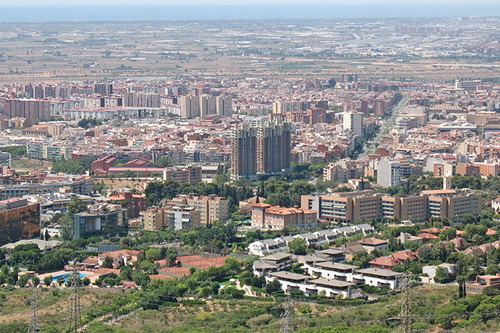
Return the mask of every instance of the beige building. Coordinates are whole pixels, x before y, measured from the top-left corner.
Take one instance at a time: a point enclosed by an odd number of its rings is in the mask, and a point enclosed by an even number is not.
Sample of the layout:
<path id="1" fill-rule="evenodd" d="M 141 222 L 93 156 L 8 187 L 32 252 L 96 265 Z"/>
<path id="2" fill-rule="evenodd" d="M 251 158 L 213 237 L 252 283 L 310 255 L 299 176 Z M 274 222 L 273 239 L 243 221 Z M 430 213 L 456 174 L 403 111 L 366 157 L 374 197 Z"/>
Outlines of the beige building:
<path id="1" fill-rule="evenodd" d="M 364 221 L 371 221 L 380 219 L 382 217 L 381 206 L 381 201 L 382 195 L 369 190 L 364 191 L 337 193 L 325 196 L 307 195 L 301 197 L 301 209 L 308 209 L 318 211 L 318 218 L 340 223 L 354 223 Z"/>
<path id="2" fill-rule="evenodd" d="M 187 118 L 187 119 L 199 117 L 200 113 L 199 96 L 187 95 L 189 96 L 181 96 L 180 101 L 180 116 L 183 118 Z"/>
<path id="3" fill-rule="evenodd" d="M 298 228 L 309 227 L 313 227 L 317 225 L 317 212 L 312 210 L 297 208 L 285 208 L 262 203 L 259 203 L 252 205 L 252 214 L 251 225 L 253 229 L 264 230 L 283 230 L 284 228 L 293 226 Z"/>
<path id="4" fill-rule="evenodd" d="M 398 220 L 402 221 L 406 220 L 417 221 L 424 221 L 428 219 L 428 211 L 427 196 L 412 196 L 404 197 L 382 196 L 382 213 L 384 218 Z"/>
<path id="5" fill-rule="evenodd" d="M 461 222 L 466 215 L 471 215 L 477 217 L 479 217 L 481 213 L 481 198 L 479 194 L 469 190 L 455 191 L 457 190 L 430 190 L 428 191 L 422 191 L 421 195 L 428 197 L 429 218 L 437 218 L 449 220 L 453 222 Z"/>
<path id="6" fill-rule="evenodd" d="M 169 201 L 162 207 L 154 207 L 142 212 L 144 230 L 148 231 L 171 230 L 187 230 L 200 225 L 200 212 L 193 207 L 177 201 Z"/>
<path id="7" fill-rule="evenodd" d="M 213 224 L 219 222 L 226 222 L 229 218 L 229 200 L 225 198 L 212 195 L 206 196 L 180 196 L 176 199 L 185 201 L 188 205 L 193 207 L 199 212 L 200 216 L 200 222 L 202 225 Z"/>

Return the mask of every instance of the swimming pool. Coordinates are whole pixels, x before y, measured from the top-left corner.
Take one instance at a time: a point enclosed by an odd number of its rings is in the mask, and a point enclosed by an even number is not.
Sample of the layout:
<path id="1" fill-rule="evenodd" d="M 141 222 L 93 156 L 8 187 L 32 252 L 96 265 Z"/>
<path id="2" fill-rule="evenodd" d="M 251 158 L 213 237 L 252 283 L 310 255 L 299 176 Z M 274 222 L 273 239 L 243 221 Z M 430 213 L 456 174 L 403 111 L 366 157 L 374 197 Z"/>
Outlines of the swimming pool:
<path id="1" fill-rule="evenodd" d="M 57 282 L 63 279 L 65 283 L 66 282 L 69 280 L 72 274 L 72 272 L 68 272 L 66 273 L 53 276 L 52 275 L 52 280 L 53 282 Z M 79 274 L 80 279 L 82 279 L 88 276 L 90 274 L 87 274 L 79 272 L 78 274 Z"/>

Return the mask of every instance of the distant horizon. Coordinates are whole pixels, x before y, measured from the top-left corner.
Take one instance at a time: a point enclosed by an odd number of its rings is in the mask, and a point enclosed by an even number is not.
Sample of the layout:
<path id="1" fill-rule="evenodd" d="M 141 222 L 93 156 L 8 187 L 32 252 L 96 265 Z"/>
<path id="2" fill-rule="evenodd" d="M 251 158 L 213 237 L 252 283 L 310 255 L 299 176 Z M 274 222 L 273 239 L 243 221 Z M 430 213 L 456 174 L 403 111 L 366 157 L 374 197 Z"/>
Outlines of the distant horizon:
<path id="1" fill-rule="evenodd" d="M 282 5 L 278 4 L 264 5 L 260 4 L 252 5 L 243 4 L 229 5 L 189 5 L 69 5 L 57 6 L 51 5 L 25 6 L 0 5 L 0 23 L 75 22 L 111 21 L 119 22 L 138 21 L 202 21 L 225 20 L 275 20 L 298 19 L 381 19 L 473 17 L 500 17 L 500 5 L 451 5 L 447 4 L 425 5 L 406 4 L 400 5 L 319 5 Z"/>

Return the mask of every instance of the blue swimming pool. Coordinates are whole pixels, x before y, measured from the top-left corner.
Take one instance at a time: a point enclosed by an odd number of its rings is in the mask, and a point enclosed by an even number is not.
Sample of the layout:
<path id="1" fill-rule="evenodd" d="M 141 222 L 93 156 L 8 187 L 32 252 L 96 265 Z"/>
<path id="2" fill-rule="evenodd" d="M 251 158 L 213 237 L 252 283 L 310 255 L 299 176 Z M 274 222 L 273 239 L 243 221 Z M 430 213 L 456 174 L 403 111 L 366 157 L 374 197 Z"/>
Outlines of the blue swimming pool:
<path id="1" fill-rule="evenodd" d="M 72 274 L 72 272 L 68 272 L 66 273 L 53 276 L 52 275 L 52 280 L 53 282 L 57 282 L 63 279 L 65 283 L 66 282 L 69 280 Z M 81 280 L 90 274 L 78 273 L 80 278 Z"/>

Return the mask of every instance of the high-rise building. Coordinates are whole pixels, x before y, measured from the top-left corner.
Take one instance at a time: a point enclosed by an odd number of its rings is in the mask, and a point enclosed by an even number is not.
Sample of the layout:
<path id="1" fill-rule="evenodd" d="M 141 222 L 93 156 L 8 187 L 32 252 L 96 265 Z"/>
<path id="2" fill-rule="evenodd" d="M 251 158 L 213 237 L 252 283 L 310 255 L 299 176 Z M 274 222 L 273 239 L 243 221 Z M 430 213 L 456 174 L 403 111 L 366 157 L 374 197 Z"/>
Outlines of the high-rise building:
<path id="1" fill-rule="evenodd" d="M 362 113 L 354 112 L 347 112 L 343 113 L 343 130 L 352 132 L 355 135 L 362 137 L 363 135 L 363 115 Z"/>
<path id="2" fill-rule="evenodd" d="M 231 174 L 234 179 L 251 179 L 255 178 L 257 171 L 256 155 L 257 153 L 257 130 L 253 127 L 242 127 L 234 130 L 231 142 Z"/>
<path id="3" fill-rule="evenodd" d="M 3 113 L 6 117 L 10 118 L 14 118 L 18 117 L 22 118 L 29 119 L 35 123 L 42 121 L 46 121 L 50 120 L 50 102 L 46 100 L 30 99 L 9 99 L 4 101 L 3 106 Z"/>
<path id="4" fill-rule="evenodd" d="M 109 95 L 113 94 L 113 84 L 103 83 L 96 83 L 94 86 L 94 92 L 95 94 L 104 95 Z"/>
<path id="5" fill-rule="evenodd" d="M 290 123 L 284 123 L 282 124 L 271 124 L 259 127 L 257 134 L 257 174 L 268 174 L 279 173 L 290 167 L 291 151 Z"/>
<path id="6" fill-rule="evenodd" d="M 199 117 L 200 115 L 199 97 L 197 96 L 188 95 L 186 96 L 181 96 L 180 101 L 180 110 L 181 108 L 180 114 L 182 118 L 190 119 L 193 118 Z"/>
<path id="7" fill-rule="evenodd" d="M 373 106 L 374 112 L 374 114 L 378 116 L 382 116 L 385 114 L 385 110 L 386 106 L 385 105 L 385 101 L 381 99 L 376 99 L 374 102 L 374 108 Z"/>
<path id="8" fill-rule="evenodd" d="M 231 116 L 232 114 L 232 98 L 229 96 L 217 96 L 216 99 L 216 111 L 217 115 L 222 116 Z"/>
<path id="9" fill-rule="evenodd" d="M 203 117 L 216 114 L 216 99 L 214 96 L 208 95 L 201 95 L 199 98 L 199 104 L 200 116 Z"/>
<path id="10" fill-rule="evenodd" d="M 397 186 L 401 184 L 402 172 L 402 168 L 400 163 L 396 161 L 392 161 L 386 158 L 384 158 L 379 161 L 378 165 L 377 176 L 377 184 L 386 187 Z"/>
<path id="11" fill-rule="evenodd" d="M 256 126 L 244 126 L 235 130 L 232 139 L 231 174 L 234 179 L 238 179 L 242 178 L 249 179 L 254 179 L 259 174 L 270 174 L 282 172 L 290 167 L 291 153 L 291 128 L 289 123 L 284 123 L 266 122 Z"/>

